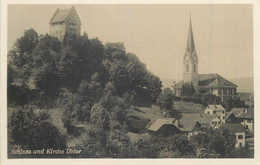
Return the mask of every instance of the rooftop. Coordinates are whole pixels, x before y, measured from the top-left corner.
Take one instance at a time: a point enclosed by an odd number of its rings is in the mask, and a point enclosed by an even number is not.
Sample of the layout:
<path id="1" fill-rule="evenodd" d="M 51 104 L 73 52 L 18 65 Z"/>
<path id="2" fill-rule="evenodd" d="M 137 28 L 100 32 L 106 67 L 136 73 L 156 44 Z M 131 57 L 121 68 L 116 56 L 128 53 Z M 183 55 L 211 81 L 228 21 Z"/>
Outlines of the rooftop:
<path id="1" fill-rule="evenodd" d="M 220 128 L 228 129 L 231 133 L 242 132 L 246 132 L 246 129 L 239 123 L 229 123 L 227 124 L 222 124 Z"/>
<path id="2" fill-rule="evenodd" d="M 218 74 L 214 73 L 216 74 L 198 74 L 198 86 L 201 87 L 236 87 L 238 86 L 233 83 L 227 80 Z M 177 88 L 181 88 L 183 83 L 183 79 L 182 81 L 178 82 L 176 85 Z"/>
<path id="3" fill-rule="evenodd" d="M 158 131 L 163 125 L 168 124 L 172 124 L 173 126 L 173 122 L 170 121 L 174 121 L 174 118 L 167 118 L 165 119 L 157 119 L 148 129 L 148 130 L 153 131 Z"/>

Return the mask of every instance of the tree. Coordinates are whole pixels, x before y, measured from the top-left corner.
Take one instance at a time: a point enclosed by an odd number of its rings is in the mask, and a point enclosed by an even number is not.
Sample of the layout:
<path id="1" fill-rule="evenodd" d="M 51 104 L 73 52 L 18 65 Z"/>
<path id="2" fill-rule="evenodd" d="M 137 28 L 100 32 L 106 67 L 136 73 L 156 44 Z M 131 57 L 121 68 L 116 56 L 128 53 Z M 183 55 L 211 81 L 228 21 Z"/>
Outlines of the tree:
<path id="1" fill-rule="evenodd" d="M 220 97 L 217 96 L 209 93 L 204 93 L 203 95 L 202 93 L 201 99 L 202 103 L 206 105 L 215 104 L 220 104 Z"/>
<path id="2" fill-rule="evenodd" d="M 60 133 L 56 127 L 51 123 L 50 123 L 46 120 L 49 118 L 49 114 L 43 111 L 37 110 L 37 107 L 33 106 L 26 106 L 24 107 L 17 107 L 17 109 L 14 109 L 13 113 L 11 114 L 9 127 L 10 127 L 11 136 L 14 140 L 14 143 L 26 148 L 35 149 L 45 148 L 64 149 L 66 148 L 66 143 L 65 139 Z"/>
<path id="3" fill-rule="evenodd" d="M 207 157 L 205 158 L 212 157 L 230 157 L 231 151 L 233 150 L 235 143 L 235 139 L 233 135 L 227 130 L 223 129 L 218 129 L 214 130 L 210 129 L 202 129 L 198 134 L 191 137 L 191 143 L 194 147 L 196 151 L 196 156 L 199 157 Z"/>
<path id="4" fill-rule="evenodd" d="M 160 107 L 162 110 L 166 111 L 167 114 L 172 117 L 174 115 L 173 104 L 173 94 L 170 88 L 165 88 L 158 97 L 157 99 L 157 103 Z"/>
<path id="5" fill-rule="evenodd" d="M 195 89 L 192 82 L 189 83 L 189 82 L 185 83 L 182 84 L 181 93 L 180 95 L 183 96 L 192 97 L 195 92 Z"/>
<path id="6" fill-rule="evenodd" d="M 233 108 L 235 107 L 238 108 L 248 108 L 248 105 L 245 104 L 245 102 L 241 100 L 237 97 L 233 99 L 231 97 L 227 97 L 222 104 L 223 106 L 223 108 L 224 106 L 226 110 L 229 111 Z"/>
<path id="7" fill-rule="evenodd" d="M 41 91 L 43 91 L 46 95 L 51 96 L 55 96 L 59 90 L 60 84 L 58 76 L 58 68 L 57 68 L 60 57 L 61 45 L 60 41 L 55 37 L 52 37 L 47 34 L 41 38 L 33 54 L 33 68 L 31 68 L 32 72 L 32 75 L 35 82 L 36 88 L 37 88 Z"/>
<path id="8" fill-rule="evenodd" d="M 38 40 L 38 36 L 37 32 L 33 29 L 29 29 L 24 32 L 24 36 L 23 36 L 16 41 L 14 46 L 14 50 L 18 55 L 19 56 L 15 56 L 19 59 L 15 60 L 15 65 L 17 65 L 19 67 L 23 66 L 24 64 L 29 63 L 32 57 L 32 53 L 33 51 L 36 47 L 39 41 Z"/>

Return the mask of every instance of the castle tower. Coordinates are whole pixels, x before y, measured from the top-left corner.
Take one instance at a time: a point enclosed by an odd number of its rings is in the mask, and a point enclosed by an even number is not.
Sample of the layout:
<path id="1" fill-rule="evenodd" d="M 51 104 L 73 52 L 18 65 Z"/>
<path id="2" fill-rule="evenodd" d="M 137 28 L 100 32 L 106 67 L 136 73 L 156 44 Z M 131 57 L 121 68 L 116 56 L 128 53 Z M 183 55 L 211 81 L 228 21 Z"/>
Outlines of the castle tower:
<path id="1" fill-rule="evenodd" d="M 74 7 L 67 9 L 61 9 L 63 10 L 57 9 L 56 11 L 52 17 L 50 21 L 50 35 L 56 37 L 60 40 L 62 40 L 65 34 L 75 34 L 80 36 L 81 28 L 81 21 Z"/>
<path id="2" fill-rule="evenodd" d="M 183 78 L 184 82 L 192 82 L 194 87 L 196 88 L 198 85 L 198 59 L 195 47 L 194 39 L 193 34 L 191 20 L 191 15 L 190 18 L 190 22 L 189 26 L 187 43 L 183 60 Z"/>

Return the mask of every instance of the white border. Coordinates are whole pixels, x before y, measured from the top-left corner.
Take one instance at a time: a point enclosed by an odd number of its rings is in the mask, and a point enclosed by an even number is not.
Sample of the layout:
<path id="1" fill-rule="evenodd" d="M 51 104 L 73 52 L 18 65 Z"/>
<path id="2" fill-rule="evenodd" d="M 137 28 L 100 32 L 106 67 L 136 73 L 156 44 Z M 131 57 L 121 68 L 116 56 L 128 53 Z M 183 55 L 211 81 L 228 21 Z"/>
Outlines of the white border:
<path id="1" fill-rule="evenodd" d="M 68 1 L 62 0 L 22 0 L 1 0 L 1 54 L 0 58 L 1 66 L 0 79 L 1 77 L 0 86 L 1 95 L 0 99 L 1 129 L 0 127 L 1 135 L 1 158 L 1 164 L 5 165 L 10 164 L 32 165 L 39 164 L 56 164 L 61 163 L 65 165 L 70 164 L 97 164 L 95 165 L 104 164 L 126 164 L 124 165 L 133 164 L 193 164 L 206 165 L 210 164 L 214 165 L 225 164 L 233 164 L 240 165 L 251 164 L 260 165 L 260 154 L 259 150 L 260 144 L 259 140 L 260 134 L 259 126 L 260 122 L 256 119 L 260 119 L 260 113 L 259 104 L 260 94 L 257 92 L 260 91 L 260 78 L 259 73 L 260 57 L 260 23 L 259 25 L 260 17 L 260 0 L 184 0 L 119 0 L 72 0 Z M 254 85 L 255 107 L 255 155 L 254 159 L 7 159 L 7 115 L 6 111 L 7 101 L 6 89 L 7 71 L 7 4 L 253 4 L 254 34 Z"/>

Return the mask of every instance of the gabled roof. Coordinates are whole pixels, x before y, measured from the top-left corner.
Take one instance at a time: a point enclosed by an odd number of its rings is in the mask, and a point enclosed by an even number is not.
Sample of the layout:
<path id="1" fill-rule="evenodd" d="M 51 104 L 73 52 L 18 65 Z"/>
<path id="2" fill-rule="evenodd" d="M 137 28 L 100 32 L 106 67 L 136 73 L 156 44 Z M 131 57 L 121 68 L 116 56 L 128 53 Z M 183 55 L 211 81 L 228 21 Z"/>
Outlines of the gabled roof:
<path id="1" fill-rule="evenodd" d="M 207 115 L 209 114 L 205 115 L 204 115 L 202 119 L 200 120 L 200 124 L 206 125 L 210 125 L 212 123 L 213 119 L 218 118 L 215 114 L 211 115 L 212 114 Z"/>
<path id="2" fill-rule="evenodd" d="M 228 119 L 231 115 L 232 114 L 234 113 L 231 112 L 226 112 L 225 115 L 226 117 L 224 118 Z"/>
<path id="3" fill-rule="evenodd" d="M 209 109 L 217 111 L 222 111 L 226 109 L 221 105 L 208 105 L 206 109 Z"/>
<path id="4" fill-rule="evenodd" d="M 182 114 L 182 116 L 179 120 L 179 123 L 175 123 L 177 122 L 174 123 L 179 125 L 176 125 L 180 130 L 184 132 L 188 132 L 193 131 L 195 127 L 196 127 L 198 123 L 201 119 L 201 114 Z"/>
<path id="5" fill-rule="evenodd" d="M 50 21 L 50 23 L 54 23 L 61 22 L 65 21 L 65 20 L 71 11 L 74 10 L 76 12 L 75 8 L 73 7 L 72 7 L 68 9 L 64 9 L 60 10 L 62 9 L 57 9 L 53 16 L 52 17 Z"/>
<path id="6" fill-rule="evenodd" d="M 228 129 L 231 133 L 242 132 L 246 132 L 246 129 L 239 123 L 225 123 L 227 124 L 222 124 L 220 128 Z"/>
<path id="7" fill-rule="evenodd" d="M 167 124 L 172 125 L 173 125 L 173 123 L 169 121 L 167 120 L 169 119 L 158 119 L 147 129 L 151 131 L 155 131 L 155 132 L 159 130 L 162 126 Z"/>
<path id="8" fill-rule="evenodd" d="M 181 114 L 182 117 L 179 119 L 180 123 L 181 124 L 191 121 L 200 121 L 202 117 L 202 115 L 200 114 Z"/>
<path id="9" fill-rule="evenodd" d="M 247 109 L 243 109 L 243 111 L 235 117 L 240 118 L 253 119 L 254 117 L 254 109 L 252 108 L 245 108 Z"/>
<path id="10" fill-rule="evenodd" d="M 179 126 L 177 127 L 183 132 L 190 132 L 194 130 L 199 123 L 197 122 L 199 121 L 184 121 L 186 122 L 181 122 L 183 123 Z"/>
<path id="11" fill-rule="evenodd" d="M 244 111 L 244 108 L 231 108 L 233 109 L 229 112 L 232 112 L 236 117 Z"/>

